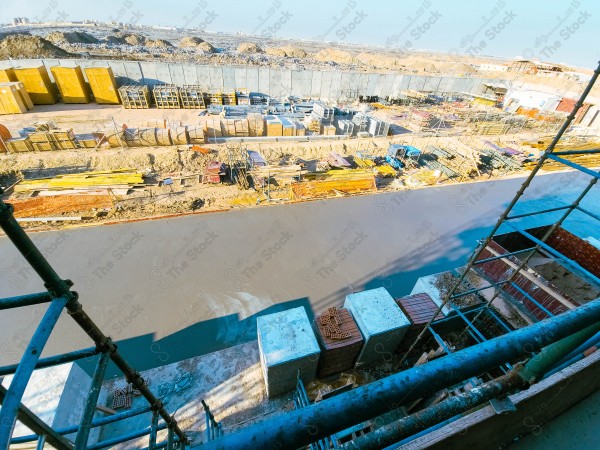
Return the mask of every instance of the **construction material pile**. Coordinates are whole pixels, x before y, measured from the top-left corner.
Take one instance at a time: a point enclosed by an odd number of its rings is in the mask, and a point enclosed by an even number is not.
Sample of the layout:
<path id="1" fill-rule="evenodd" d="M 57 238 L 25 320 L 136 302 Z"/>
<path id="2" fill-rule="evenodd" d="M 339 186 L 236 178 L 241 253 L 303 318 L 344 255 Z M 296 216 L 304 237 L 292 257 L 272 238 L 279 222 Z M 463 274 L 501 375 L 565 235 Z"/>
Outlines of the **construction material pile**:
<path id="1" fill-rule="evenodd" d="M 305 175 L 306 181 L 292 183 L 292 191 L 295 198 L 304 198 L 325 197 L 335 195 L 342 195 L 371 192 L 376 191 L 375 177 L 372 171 L 360 169 L 350 169 L 346 170 L 333 170 L 322 173 L 309 174 Z"/>
<path id="2" fill-rule="evenodd" d="M 568 155 L 560 155 L 560 157 L 564 159 L 584 167 L 591 168 L 600 167 L 600 142 L 587 142 L 589 143 L 573 144 L 572 145 L 566 144 L 555 146 L 555 152 L 570 151 L 583 151 L 588 153 Z M 543 166 L 543 170 L 550 171 L 565 170 L 565 165 L 559 162 L 548 159 L 545 162 Z M 537 161 L 526 161 L 523 165 L 525 169 L 532 170 L 537 165 Z"/>
<path id="3" fill-rule="evenodd" d="M 117 170 L 104 172 L 88 172 L 73 174 L 58 175 L 54 177 L 38 179 L 24 180 L 15 185 L 14 190 L 15 193 L 33 192 L 37 191 L 46 192 L 66 191 L 79 192 L 105 190 L 116 191 L 120 193 L 125 193 L 132 188 L 144 185 L 143 174 L 132 169 L 121 169 Z"/>
<path id="4" fill-rule="evenodd" d="M 28 217 L 40 217 L 55 216 L 67 213 L 95 210 L 107 210 L 112 208 L 111 197 L 105 193 L 98 195 L 69 195 L 45 196 L 10 200 L 15 210 L 15 217 L 21 218 Z"/>

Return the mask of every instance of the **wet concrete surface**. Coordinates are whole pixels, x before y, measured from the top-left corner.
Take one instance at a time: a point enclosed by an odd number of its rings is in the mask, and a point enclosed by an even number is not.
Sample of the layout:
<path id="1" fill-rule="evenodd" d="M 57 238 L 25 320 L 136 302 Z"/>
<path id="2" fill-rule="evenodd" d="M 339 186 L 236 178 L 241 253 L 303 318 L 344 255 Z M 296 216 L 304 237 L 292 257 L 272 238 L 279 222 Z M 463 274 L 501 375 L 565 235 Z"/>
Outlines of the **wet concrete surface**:
<path id="1" fill-rule="evenodd" d="M 331 306 L 341 306 L 347 293 L 384 286 L 393 296 L 408 295 L 419 276 L 450 270 L 465 263 L 479 239 L 485 236 L 522 183 L 522 177 L 495 181 L 435 187 L 423 189 L 181 217 L 177 218 L 31 234 L 33 240 L 62 276 L 73 280 L 85 310 L 102 329 L 116 341 L 126 358 L 141 371 L 232 346 L 256 338 L 256 316 L 304 305 L 310 318 Z M 0 364 L 17 361 L 46 307 L 37 306 L 4 312 L 0 317 Z M 43 285 L 5 236 L 0 241 L 0 297 L 42 291 Z M 519 212 L 572 200 L 585 181 L 580 174 L 555 173 L 536 178 Z M 65 312 L 43 353 L 49 355 L 90 346 L 91 342 Z M 551 214 L 534 225 L 551 222 L 557 218 Z"/>

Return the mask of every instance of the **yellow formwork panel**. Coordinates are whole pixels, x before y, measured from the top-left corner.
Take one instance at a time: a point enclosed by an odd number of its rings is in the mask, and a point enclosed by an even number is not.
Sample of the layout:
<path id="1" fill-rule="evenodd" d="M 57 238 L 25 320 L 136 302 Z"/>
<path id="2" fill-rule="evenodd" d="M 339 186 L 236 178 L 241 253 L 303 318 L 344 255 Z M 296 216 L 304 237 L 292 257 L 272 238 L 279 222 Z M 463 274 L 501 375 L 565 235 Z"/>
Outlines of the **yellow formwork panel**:
<path id="1" fill-rule="evenodd" d="M 22 82 L 33 103 L 36 104 L 55 104 L 57 101 L 57 97 L 55 89 L 44 66 L 41 66 L 33 68 L 15 68 L 15 73 L 18 81 Z"/>
<path id="2" fill-rule="evenodd" d="M 20 96 L 27 109 L 33 109 L 34 106 L 32 101 L 29 95 L 24 87 L 23 83 L 19 82 L 12 82 L 14 83 L 10 83 L 15 85 Z"/>
<path id="3" fill-rule="evenodd" d="M 98 104 L 119 104 L 120 100 L 118 95 L 116 83 L 111 67 L 89 67 L 84 69 L 92 92 Z"/>
<path id="4" fill-rule="evenodd" d="M 17 81 L 17 79 L 15 73 L 14 68 L 10 67 L 11 68 L 0 69 L 0 82 L 4 83 L 5 82 L 13 82 Z"/>
<path id="5" fill-rule="evenodd" d="M 27 112 L 27 107 L 23 102 L 16 86 L 12 83 L 0 83 L 0 114 L 21 114 Z"/>
<path id="6" fill-rule="evenodd" d="M 54 66 L 50 68 L 61 96 L 64 103 L 90 103 L 90 96 L 89 89 L 85 81 L 82 70 L 79 66 L 73 67 Z"/>

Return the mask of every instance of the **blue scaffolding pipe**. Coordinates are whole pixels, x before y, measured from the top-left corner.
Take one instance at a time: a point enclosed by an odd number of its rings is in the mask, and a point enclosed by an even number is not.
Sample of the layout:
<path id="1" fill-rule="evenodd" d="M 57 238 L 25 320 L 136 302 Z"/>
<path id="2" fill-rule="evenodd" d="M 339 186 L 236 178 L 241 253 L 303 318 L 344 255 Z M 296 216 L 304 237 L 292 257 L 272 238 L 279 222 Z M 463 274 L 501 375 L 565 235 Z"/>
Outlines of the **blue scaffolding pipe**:
<path id="1" fill-rule="evenodd" d="M 389 411 L 390 404 L 401 405 L 482 373 L 523 355 L 538 350 L 600 321 L 600 298 L 576 309 L 518 330 L 459 351 L 344 393 L 299 410 L 294 410 L 204 444 L 203 450 L 230 449 L 255 449 L 272 448 L 275 444 L 280 448 L 298 448 Z"/>
<path id="2" fill-rule="evenodd" d="M 517 255 L 523 253 L 531 252 L 536 250 L 535 246 L 531 248 L 529 248 L 500 255 L 487 258 L 475 261 L 473 264 L 476 265 L 482 264 L 493 261 L 505 258 L 509 256 Z M 492 287 L 496 287 L 495 285 Z"/>
<path id="3" fill-rule="evenodd" d="M 158 427 L 158 421 L 159 417 L 157 411 L 153 411 L 150 430 L 149 439 L 149 450 L 156 450 L 156 443 Z"/>
<path id="4" fill-rule="evenodd" d="M 600 74 L 600 63 L 599 63 L 588 83 L 574 107 L 544 152 L 540 157 L 537 163 L 520 187 L 484 240 L 482 240 L 470 257 L 467 263 L 467 269 L 471 268 L 504 223 L 511 224 L 506 219 L 511 213 L 513 209 L 528 188 L 539 171 L 542 170 L 544 162 L 550 157 L 556 146 L 565 133 L 571 125 L 576 115 L 583 105 L 587 97 L 593 88 Z M 438 310 L 438 313 L 449 300 L 466 276 L 467 270 L 466 270 L 453 285 L 443 300 L 442 304 Z M 597 174 L 593 173 L 594 177 L 592 180 L 573 204 L 578 205 L 583 197 L 584 197 L 598 179 Z M 401 359 L 400 364 L 404 361 L 406 357 L 418 343 L 425 332 L 424 329 L 417 337 L 403 358 Z M 565 219 L 573 209 L 569 208 L 566 213 L 553 227 L 559 226 Z M 427 322 L 426 328 L 429 328 L 435 316 Z M 489 303 L 490 305 L 498 294 L 496 293 Z"/>
<path id="5" fill-rule="evenodd" d="M 23 395 L 43 349 L 67 302 L 67 298 L 63 296 L 53 299 L 45 314 L 33 335 L 21 360 L 5 396 L 0 412 L 0 449 L 8 448 L 13 430 L 16 422 L 17 414 Z"/>
<path id="6" fill-rule="evenodd" d="M 509 282 L 509 280 L 505 280 L 503 281 L 492 283 L 492 282 L 487 286 L 472 289 L 465 291 L 461 293 L 455 294 L 449 297 L 449 299 L 453 299 L 463 297 L 470 294 L 479 292 L 488 289 L 494 288 L 498 288 L 498 286 L 500 286 Z"/>
<path id="7" fill-rule="evenodd" d="M 600 153 L 600 149 L 587 149 L 583 150 L 574 150 L 560 151 L 554 152 L 551 154 L 560 156 L 565 155 L 572 155 L 591 154 L 595 154 Z"/>
<path id="8" fill-rule="evenodd" d="M 595 284 L 600 284 L 600 278 L 585 269 L 576 262 L 572 260 L 537 238 L 526 231 L 519 228 L 507 221 L 507 225 L 532 241 L 542 248 L 551 255 L 561 261 L 565 265 L 569 267 L 574 271 L 582 274 Z"/>
<path id="9" fill-rule="evenodd" d="M 91 425 L 96 408 L 104 377 L 108 364 L 110 360 L 110 356 L 108 352 L 103 352 L 100 356 L 97 363 L 91 382 L 90 392 L 88 394 L 79 429 L 76 437 L 75 446 L 75 450 L 84 450 L 86 449 L 89 436 L 91 429 Z"/>
<path id="10" fill-rule="evenodd" d="M 473 330 L 480 339 L 475 339 L 476 341 L 480 341 L 482 342 L 487 340 L 472 323 L 460 310 L 460 309 L 453 305 L 451 305 L 453 309 L 462 319 L 467 325 L 467 326 Z"/>
<path id="11" fill-rule="evenodd" d="M 19 405 L 18 418 L 19 421 L 28 428 L 36 433 L 32 441 L 39 440 L 39 436 L 44 436 L 44 440 L 53 447 L 59 450 L 69 450 L 73 449 L 73 444 L 55 431 L 38 417 L 22 403 Z M 0 384 L 0 405 L 1 405 L 5 397 L 7 390 L 5 387 Z"/>
<path id="12" fill-rule="evenodd" d="M 576 205 L 572 204 L 568 205 L 537 211 L 525 213 L 509 216 L 505 219 L 508 220 L 512 220 L 531 216 L 543 214 L 553 212 L 559 211 L 575 207 Z"/>
<path id="13" fill-rule="evenodd" d="M 446 345 L 443 339 L 434 331 L 432 327 L 429 327 L 429 330 L 438 344 L 442 347 L 447 354 L 451 354 L 452 352 Z"/>
<path id="14" fill-rule="evenodd" d="M 487 312 L 494 317 L 497 322 L 509 333 L 513 331 L 510 327 L 504 323 L 504 322 L 493 310 L 489 305 L 484 306 L 487 308 Z"/>
<path id="15" fill-rule="evenodd" d="M 587 168 L 579 164 L 573 162 L 564 158 L 559 157 L 552 153 L 551 153 L 546 156 L 550 159 L 563 164 L 567 166 L 571 167 L 590 176 L 600 179 L 600 173 Z"/>
<path id="16" fill-rule="evenodd" d="M 149 412 L 151 408 L 150 404 L 146 406 L 126 411 L 94 420 L 91 425 L 92 428 L 103 426 L 112 423 Z M 39 435 L 34 434 L 12 438 L 11 444 L 18 444 L 35 441 Z M 56 429 L 55 432 L 60 435 L 67 435 L 78 431 L 80 425 L 72 425 L 72 426 Z"/>
<path id="17" fill-rule="evenodd" d="M 580 206 L 577 206 L 576 209 L 581 212 L 589 216 L 598 221 L 600 221 L 600 216 Z"/>
<path id="18" fill-rule="evenodd" d="M 133 432 L 110 439 L 96 443 L 87 447 L 86 450 L 99 450 L 117 445 L 118 444 L 142 437 L 150 434 L 152 428 L 148 427 L 147 428 Z M 167 428 L 167 424 L 163 422 L 157 425 L 157 432 Z"/>
<path id="19" fill-rule="evenodd" d="M 41 293 L 37 293 L 0 299 L 0 310 L 9 309 L 19 307 L 35 305 L 50 302 L 53 297 L 47 292 L 43 292 Z"/>
<path id="20" fill-rule="evenodd" d="M 35 369 L 40 369 L 78 360 L 96 355 L 99 353 L 98 349 L 94 347 L 80 350 L 72 352 L 54 356 L 39 359 Z M 14 364 L 8 366 L 0 367 L 0 376 L 14 374 L 19 364 Z"/>
<path id="21" fill-rule="evenodd" d="M 512 287 L 518 291 L 521 294 L 526 297 L 529 301 L 533 303 L 549 317 L 551 317 L 555 315 L 537 301 L 528 293 L 517 285 L 516 283 L 512 282 L 511 283 Z"/>

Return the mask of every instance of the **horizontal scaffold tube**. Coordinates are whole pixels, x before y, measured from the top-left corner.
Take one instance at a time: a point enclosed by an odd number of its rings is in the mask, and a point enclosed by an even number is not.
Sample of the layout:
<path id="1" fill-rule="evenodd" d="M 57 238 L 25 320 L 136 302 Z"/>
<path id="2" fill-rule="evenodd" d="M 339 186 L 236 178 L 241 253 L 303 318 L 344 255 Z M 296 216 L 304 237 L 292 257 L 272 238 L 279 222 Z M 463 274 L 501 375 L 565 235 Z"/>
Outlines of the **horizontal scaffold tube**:
<path id="1" fill-rule="evenodd" d="M 422 397 L 477 375 L 521 356 L 538 350 L 600 321 L 600 298 L 585 305 L 513 332 L 393 375 L 304 408 L 286 413 L 203 445 L 202 449 L 298 448 L 392 410 L 408 402 Z"/>

